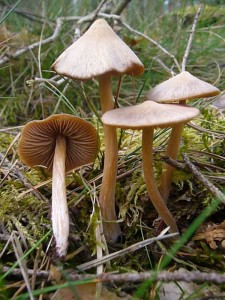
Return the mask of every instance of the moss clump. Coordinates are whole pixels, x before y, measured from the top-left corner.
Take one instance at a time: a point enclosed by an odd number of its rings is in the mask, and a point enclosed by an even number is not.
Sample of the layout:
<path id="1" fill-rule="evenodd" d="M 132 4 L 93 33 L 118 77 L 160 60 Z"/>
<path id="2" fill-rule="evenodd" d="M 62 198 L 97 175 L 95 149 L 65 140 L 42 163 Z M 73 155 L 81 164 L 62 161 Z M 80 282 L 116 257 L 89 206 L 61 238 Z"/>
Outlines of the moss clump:
<path id="1" fill-rule="evenodd" d="M 50 227 L 50 221 L 48 217 L 49 204 L 43 201 L 38 200 L 37 198 L 30 193 L 20 198 L 20 193 L 23 188 L 23 186 L 20 181 L 16 180 L 7 180 L 3 186 L 0 191 L 0 217 L 1 221 L 5 224 L 6 229 L 10 232 L 14 230 L 20 230 L 31 244 L 34 244 L 37 240 L 41 238 L 43 234 L 46 230 L 46 227 Z"/>

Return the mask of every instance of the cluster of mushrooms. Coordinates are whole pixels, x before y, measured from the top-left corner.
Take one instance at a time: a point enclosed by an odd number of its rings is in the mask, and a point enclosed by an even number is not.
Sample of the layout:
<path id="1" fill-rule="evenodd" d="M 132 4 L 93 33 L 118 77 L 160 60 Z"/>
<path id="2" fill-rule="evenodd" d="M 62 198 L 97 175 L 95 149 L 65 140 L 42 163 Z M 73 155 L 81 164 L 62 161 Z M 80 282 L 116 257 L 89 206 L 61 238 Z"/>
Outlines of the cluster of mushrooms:
<path id="1" fill-rule="evenodd" d="M 169 165 L 165 164 L 161 179 L 160 187 L 158 188 L 154 179 L 153 160 L 153 140 L 154 128 L 172 128 L 171 134 L 165 154 L 175 159 L 178 153 L 183 128 L 186 123 L 198 115 L 199 109 L 185 105 L 185 101 L 196 98 L 211 97 L 220 93 L 218 89 L 185 71 L 158 85 L 148 93 L 147 100 L 138 105 L 119 108 L 115 108 L 114 99 L 112 93 L 111 76 L 140 75 L 144 72 L 144 66 L 131 49 L 122 41 L 104 19 L 98 19 L 90 27 L 85 34 L 64 51 L 53 64 L 52 68 L 59 74 L 75 80 L 80 80 L 84 81 L 95 78 L 98 80 L 104 134 L 105 154 L 103 175 L 99 199 L 103 224 L 103 229 L 107 240 L 117 241 L 122 233 L 117 218 L 115 207 L 115 193 L 118 155 L 117 128 L 137 130 L 142 130 L 142 150 L 143 170 L 147 191 L 152 202 L 163 221 L 169 226 L 171 232 L 179 232 L 175 220 L 167 207 L 167 203 L 172 177 L 172 169 Z M 65 256 L 67 251 L 69 230 L 69 218 L 66 194 L 65 176 L 66 172 L 94 161 L 100 146 L 98 134 L 95 128 L 89 123 L 81 118 L 65 114 L 57 114 L 40 121 L 31 121 L 23 128 L 19 142 L 18 151 L 21 160 L 30 167 L 42 166 L 52 174 L 52 221 L 53 233 L 56 243 L 56 250 L 59 257 Z"/>

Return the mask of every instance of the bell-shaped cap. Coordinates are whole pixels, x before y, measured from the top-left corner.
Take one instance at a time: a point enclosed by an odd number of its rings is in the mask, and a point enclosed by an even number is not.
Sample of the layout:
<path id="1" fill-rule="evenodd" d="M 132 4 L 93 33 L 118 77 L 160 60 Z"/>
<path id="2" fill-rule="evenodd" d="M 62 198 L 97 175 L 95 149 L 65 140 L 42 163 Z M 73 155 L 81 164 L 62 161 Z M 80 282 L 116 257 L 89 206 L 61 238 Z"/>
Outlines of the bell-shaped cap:
<path id="1" fill-rule="evenodd" d="M 54 63 L 52 67 L 57 73 L 74 79 L 85 80 L 106 74 L 110 74 L 116 76 L 123 74 L 140 75 L 144 72 L 144 66 L 136 55 L 119 37 L 108 24 L 104 19 L 97 19 L 90 27 L 83 36 L 76 41 L 61 54 Z"/>
<path id="2" fill-rule="evenodd" d="M 41 121 L 32 121 L 26 124 L 23 129 L 21 135 L 18 146 L 18 153 L 22 162 L 31 167 L 40 166 L 45 167 L 48 172 L 52 171 L 56 141 L 56 137 L 59 135 L 64 136 L 66 141 L 66 158 L 65 165 L 66 171 L 85 165 L 94 161 L 100 145 L 97 131 L 90 123 L 78 117 L 66 114 L 60 114 L 56 115 L 53 115 Z"/>
<path id="3" fill-rule="evenodd" d="M 147 99 L 157 102 L 174 102 L 188 100 L 192 99 L 197 98 L 211 97 L 219 94 L 220 90 L 208 83 L 199 79 L 188 72 L 184 71 L 179 74 L 159 84 L 149 91 L 147 95 Z"/>
<path id="4" fill-rule="evenodd" d="M 130 129 L 142 129 L 146 127 L 162 128 L 169 127 L 179 123 L 185 123 L 189 121 L 199 114 L 199 109 L 187 106 L 178 104 L 162 104 L 151 101 L 146 101 L 142 103 L 134 106 L 118 108 L 107 112 L 102 116 L 102 120 L 104 124 L 115 127 L 119 128 Z"/>

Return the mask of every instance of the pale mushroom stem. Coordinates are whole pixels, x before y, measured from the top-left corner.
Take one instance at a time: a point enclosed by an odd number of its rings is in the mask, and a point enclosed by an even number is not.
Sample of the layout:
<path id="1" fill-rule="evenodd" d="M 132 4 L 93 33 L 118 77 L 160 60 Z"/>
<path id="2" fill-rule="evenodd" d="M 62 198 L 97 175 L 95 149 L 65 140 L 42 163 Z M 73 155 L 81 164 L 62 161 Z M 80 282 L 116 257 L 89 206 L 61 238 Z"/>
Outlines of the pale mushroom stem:
<path id="1" fill-rule="evenodd" d="M 55 152 L 54 157 L 53 163 L 52 180 L 52 220 L 53 234 L 55 238 L 56 244 L 56 248 L 58 256 L 61 257 L 65 256 L 67 251 L 69 231 L 69 217 L 67 201 L 66 194 L 65 171 L 66 147 L 66 141 L 64 137 L 59 135 L 56 140 Z"/>
<path id="2" fill-rule="evenodd" d="M 173 232 L 179 232 L 176 223 L 175 219 L 174 219 L 162 198 L 158 190 L 156 183 L 154 179 L 153 162 L 153 138 L 154 128 L 148 127 L 143 129 L 142 142 L 142 151 L 143 169 L 146 186 L 149 196 L 155 208 L 159 214 L 160 216 L 167 225 L 168 226 L 170 226 L 170 231 Z"/>
<path id="3" fill-rule="evenodd" d="M 113 99 L 112 90 L 111 79 L 111 75 L 107 74 L 105 74 L 98 77 L 99 85 L 99 89 L 101 106 L 102 114 L 110 110 L 113 110 L 115 104 Z"/>
<path id="4" fill-rule="evenodd" d="M 118 152 L 118 148 L 116 128 L 111 127 L 106 125 L 103 125 L 105 148 L 104 166 L 102 182 L 100 192 L 100 204 L 103 221 L 103 231 L 107 239 L 114 241 L 116 241 L 121 234 L 121 230 L 119 225 L 117 222 L 117 217 L 115 209 L 115 198 L 116 178 L 117 174 Z M 106 111 L 114 109 L 114 103 L 112 94 L 111 81 L 111 76 L 109 75 L 99 76 L 99 81 L 100 99 L 101 103 L 102 113 L 105 113 Z"/>
<path id="5" fill-rule="evenodd" d="M 173 126 L 167 147 L 166 151 L 165 156 L 174 159 L 176 159 L 179 151 L 180 143 L 183 131 L 184 125 L 186 124 L 182 123 Z M 167 203 L 171 187 L 172 179 L 174 168 L 168 164 L 164 163 L 163 166 L 163 170 L 160 181 L 159 191 L 165 203 Z"/>

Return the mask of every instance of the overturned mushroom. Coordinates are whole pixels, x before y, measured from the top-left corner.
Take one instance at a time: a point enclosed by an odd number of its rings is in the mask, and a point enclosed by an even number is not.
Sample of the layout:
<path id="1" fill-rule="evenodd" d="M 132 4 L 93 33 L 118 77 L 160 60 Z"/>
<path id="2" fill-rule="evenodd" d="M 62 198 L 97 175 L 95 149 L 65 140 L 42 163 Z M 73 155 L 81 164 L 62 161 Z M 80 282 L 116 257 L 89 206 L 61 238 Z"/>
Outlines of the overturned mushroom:
<path id="1" fill-rule="evenodd" d="M 214 86 L 204 81 L 203 81 L 186 71 L 184 71 L 179 74 L 159 84 L 149 91 L 147 96 L 147 100 L 151 100 L 160 103 L 173 103 L 175 102 L 184 103 L 188 100 L 199 98 L 208 97 L 212 97 L 219 94 L 220 90 Z M 179 149 L 182 134 L 183 130 L 183 123 L 173 126 L 171 133 L 169 142 L 166 151 L 166 156 L 176 159 Z M 170 190 L 172 179 L 173 167 L 165 163 L 164 162 L 160 186 L 159 189 L 162 196 L 165 202 L 167 202 Z"/>
<path id="2" fill-rule="evenodd" d="M 170 228 L 171 232 L 177 232 L 178 229 L 175 221 L 168 209 L 159 192 L 154 178 L 153 163 L 153 138 L 154 128 L 162 128 L 174 126 L 176 124 L 184 124 L 193 118 L 199 113 L 198 109 L 182 105 L 170 104 L 159 104 L 152 101 L 146 101 L 141 104 L 134 106 L 119 108 L 106 113 L 101 117 L 106 126 L 127 129 L 132 129 L 143 130 L 142 141 L 142 148 L 143 170 L 147 189 L 151 200 L 156 209 L 161 217 Z"/>
<path id="3" fill-rule="evenodd" d="M 31 167 L 35 167 L 40 166 L 46 168 L 47 172 L 52 173 L 52 222 L 53 232 L 56 243 L 57 256 L 61 257 L 65 256 L 67 250 L 69 230 L 69 219 L 66 193 L 65 172 L 93 162 L 99 149 L 99 139 L 96 129 L 89 123 L 81 118 L 65 114 L 53 115 L 41 121 L 32 121 L 26 124 L 22 131 L 18 147 L 18 153 L 22 162 Z"/>
<path id="4" fill-rule="evenodd" d="M 111 76 L 120 76 L 124 74 L 133 75 L 141 75 L 144 70 L 144 66 L 135 54 L 119 37 L 108 24 L 105 20 L 98 18 L 82 36 L 62 53 L 53 64 L 52 68 L 58 73 L 74 79 L 83 80 L 87 80 L 93 78 L 97 78 L 99 83 L 99 89 L 102 114 L 113 109 L 115 105 L 112 93 L 111 80 Z M 113 127 L 104 127 L 105 154 L 103 176 L 100 194 L 100 203 L 103 220 L 103 224 L 104 232 L 107 238 L 116 241 L 121 234 L 120 225 L 116 223 L 117 219 L 115 208 L 115 190 L 117 170 L 118 147 L 116 131 Z M 111 206 L 111 210 L 107 209 L 106 204 Z"/>

